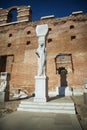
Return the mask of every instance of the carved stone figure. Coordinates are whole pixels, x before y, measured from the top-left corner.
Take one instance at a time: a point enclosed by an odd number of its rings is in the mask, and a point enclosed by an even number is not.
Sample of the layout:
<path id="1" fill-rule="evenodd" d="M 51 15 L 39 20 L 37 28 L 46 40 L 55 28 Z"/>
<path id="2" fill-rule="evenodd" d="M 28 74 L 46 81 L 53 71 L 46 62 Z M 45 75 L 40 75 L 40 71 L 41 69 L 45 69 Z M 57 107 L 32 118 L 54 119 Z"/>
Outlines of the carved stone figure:
<path id="1" fill-rule="evenodd" d="M 37 25 L 36 29 L 36 33 L 38 38 L 38 49 L 36 51 L 37 56 L 38 54 L 38 76 L 45 76 L 46 60 L 46 52 L 45 43 L 46 37 L 48 30 L 48 25 L 46 24 L 42 25 Z"/>
<path id="2" fill-rule="evenodd" d="M 23 90 L 19 89 L 18 92 L 18 94 L 15 93 L 13 97 L 14 98 L 20 99 L 29 97 L 29 95 Z"/>
<path id="3" fill-rule="evenodd" d="M 44 43 L 40 43 L 37 50 L 36 49 L 36 53 L 38 56 L 38 76 L 40 76 L 45 75 L 45 71 L 46 61 L 46 51 L 45 44 Z"/>
<path id="4" fill-rule="evenodd" d="M 35 93 L 34 102 L 46 102 L 47 100 L 48 95 L 47 94 L 47 84 L 46 69 L 46 37 L 48 30 L 48 25 L 46 24 L 42 24 L 44 25 L 37 25 L 36 30 L 36 34 L 38 38 L 38 47 L 36 51 L 36 53 L 38 57 L 38 74 L 39 75 L 35 76 Z"/>

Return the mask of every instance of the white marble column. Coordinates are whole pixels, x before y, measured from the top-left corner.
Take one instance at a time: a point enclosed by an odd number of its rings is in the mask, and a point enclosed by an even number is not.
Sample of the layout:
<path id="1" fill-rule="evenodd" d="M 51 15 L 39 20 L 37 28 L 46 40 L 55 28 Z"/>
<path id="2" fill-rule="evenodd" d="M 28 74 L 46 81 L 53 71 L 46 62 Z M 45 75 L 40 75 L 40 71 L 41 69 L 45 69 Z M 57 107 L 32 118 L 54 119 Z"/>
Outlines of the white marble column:
<path id="1" fill-rule="evenodd" d="M 45 46 L 46 37 L 48 30 L 48 25 L 46 24 L 42 24 L 44 25 L 37 25 L 36 29 L 36 33 L 38 38 L 38 47 L 36 51 L 36 53 L 38 57 L 38 73 L 36 77 L 35 75 L 35 96 L 34 101 L 37 102 L 46 102 L 47 100 L 47 84 L 46 69 L 46 44 Z"/>

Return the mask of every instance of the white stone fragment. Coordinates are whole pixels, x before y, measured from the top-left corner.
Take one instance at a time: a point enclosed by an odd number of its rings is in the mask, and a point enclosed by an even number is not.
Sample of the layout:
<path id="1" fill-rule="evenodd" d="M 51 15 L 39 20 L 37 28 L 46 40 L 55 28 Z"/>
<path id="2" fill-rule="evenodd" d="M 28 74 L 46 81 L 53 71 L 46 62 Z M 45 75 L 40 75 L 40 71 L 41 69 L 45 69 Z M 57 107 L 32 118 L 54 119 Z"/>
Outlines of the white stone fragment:
<path id="1" fill-rule="evenodd" d="M 55 16 L 53 15 L 48 15 L 50 16 L 45 16 L 41 17 L 41 20 L 51 18 L 55 18 Z"/>
<path id="2" fill-rule="evenodd" d="M 75 11 L 77 12 L 72 12 L 72 15 L 81 14 L 83 14 L 83 11 Z"/>

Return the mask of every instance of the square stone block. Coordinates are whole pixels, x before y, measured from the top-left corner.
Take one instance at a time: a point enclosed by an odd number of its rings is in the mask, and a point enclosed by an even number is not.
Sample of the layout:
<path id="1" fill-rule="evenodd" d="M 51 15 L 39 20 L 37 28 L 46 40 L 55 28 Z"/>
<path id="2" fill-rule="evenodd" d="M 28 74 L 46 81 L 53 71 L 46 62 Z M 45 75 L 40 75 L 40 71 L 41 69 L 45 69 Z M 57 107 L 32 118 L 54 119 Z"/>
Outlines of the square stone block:
<path id="1" fill-rule="evenodd" d="M 46 102 L 47 100 L 47 80 L 46 76 L 35 76 L 35 96 L 34 101 L 37 102 Z"/>

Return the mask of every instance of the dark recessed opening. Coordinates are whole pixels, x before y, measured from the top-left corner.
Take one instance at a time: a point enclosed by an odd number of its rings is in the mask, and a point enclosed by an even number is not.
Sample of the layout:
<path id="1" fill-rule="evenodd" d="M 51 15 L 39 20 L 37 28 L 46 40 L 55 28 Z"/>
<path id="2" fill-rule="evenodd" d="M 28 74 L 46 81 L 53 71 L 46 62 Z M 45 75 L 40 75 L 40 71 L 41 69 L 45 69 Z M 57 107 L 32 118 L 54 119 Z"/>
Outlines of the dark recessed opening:
<path id="1" fill-rule="evenodd" d="M 30 41 L 28 41 L 27 40 L 26 45 L 29 45 L 30 43 Z"/>
<path id="2" fill-rule="evenodd" d="M 71 24 L 70 29 L 73 29 L 74 27 L 74 25 L 72 25 Z"/>
<path id="3" fill-rule="evenodd" d="M 31 32 L 32 31 L 27 31 L 27 34 L 30 34 Z"/>
<path id="4" fill-rule="evenodd" d="M 12 34 L 9 34 L 9 37 L 12 37 Z"/>
<path id="5" fill-rule="evenodd" d="M 53 30 L 51 29 L 53 28 L 49 28 L 49 31 Z"/>
<path id="6" fill-rule="evenodd" d="M 11 47 L 11 43 L 8 43 L 7 47 Z"/>
<path id="7" fill-rule="evenodd" d="M 48 43 L 52 42 L 52 41 L 51 37 L 49 40 L 48 38 Z"/>
<path id="8" fill-rule="evenodd" d="M 76 36 L 71 36 L 71 40 L 77 39 L 76 38 Z"/>
<path id="9" fill-rule="evenodd" d="M 7 23 L 17 21 L 18 11 L 17 13 L 17 8 L 13 8 L 8 12 L 7 19 Z"/>

